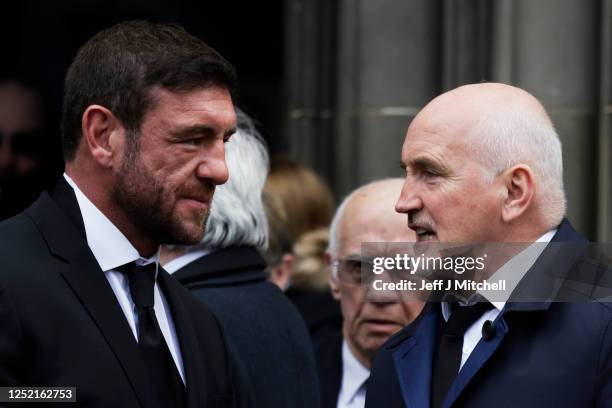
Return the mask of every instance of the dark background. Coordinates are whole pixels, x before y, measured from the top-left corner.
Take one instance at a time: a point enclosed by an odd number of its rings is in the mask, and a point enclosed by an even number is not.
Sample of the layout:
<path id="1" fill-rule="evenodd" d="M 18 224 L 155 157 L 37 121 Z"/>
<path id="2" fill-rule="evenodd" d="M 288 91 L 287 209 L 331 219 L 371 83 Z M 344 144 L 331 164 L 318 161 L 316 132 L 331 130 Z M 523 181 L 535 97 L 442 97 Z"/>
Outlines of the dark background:
<path id="1" fill-rule="evenodd" d="M 271 0 L 260 2 L 233 2 L 182 0 L 178 1 L 150 0 L 129 0 L 113 1 L 89 0 L 39 1 L 2 2 L 0 9 L 0 44 L 1 56 L 0 77 L 13 76 L 24 81 L 41 94 L 46 109 L 47 131 L 55 146 L 59 146 L 59 119 L 61 112 L 64 76 L 79 47 L 97 32 L 121 21 L 133 19 L 178 23 L 218 51 L 236 67 L 239 81 L 238 104 L 256 120 L 273 153 L 281 151 L 285 148 L 280 141 L 283 73 L 283 0 Z M 51 151 L 54 156 L 54 172 L 59 173 L 63 167 L 57 147 Z"/>
<path id="2" fill-rule="evenodd" d="M 32 85 L 44 93 L 50 113 L 50 128 L 58 141 L 57 117 L 60 110 L 64 75 L 74 53 L 92 34 L 117 22 L 135 18 L 166 22 L 177 22 L 222 53 L 238 69 L 240 105 L 257 120 L 273 154 L 283 153 L 308 165 L 327 181 L 338 199 L 363 183 L 386 177 L 401 176 L 398 162 L 406 128 L 416 113 L 437 94 L 467 83 L 490 81 L 512 84 L 528 91 L 541 100 L 551 116 L 563 144 L 565 186 L 568 200 L 568 216 L 579 230 L 590 239 L 607 242 L 612 239 L 612 0 L 274 0 L 262 1 L 130 0 L 122 1 L 78 0 L 40 1 L 28 0 L 0 2 L 0 74 L 13 71 L 29 77 Z"/>

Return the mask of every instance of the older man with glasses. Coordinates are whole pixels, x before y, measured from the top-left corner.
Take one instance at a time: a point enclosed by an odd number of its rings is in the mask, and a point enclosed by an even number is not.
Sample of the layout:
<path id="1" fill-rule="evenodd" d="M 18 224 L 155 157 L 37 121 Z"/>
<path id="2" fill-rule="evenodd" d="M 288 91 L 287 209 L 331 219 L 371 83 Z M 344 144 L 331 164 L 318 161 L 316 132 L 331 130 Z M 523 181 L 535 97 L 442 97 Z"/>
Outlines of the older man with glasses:
<path id="1" fill-rule="evenodd" d="M 389 337 L 415 319 L 422 309 L 422 302 L 387 299 L 383 302 L 367 302 L 361 281 L 362 262 L 367 262 L 361 255 L 362 242 L 415 242 L 415 232 L 408 228 L 404 218 L 394 210 L 395 198 L 402 189 L 403 179 L 389 179 L 371 183 L 352 192 L 339 207 L 332 222 L 329 247 L 326 256 L 326 262 L 331 268 L 330 282 L 333 296 L 340 302 L 343 317 L 342 334 L 318 345 L 316 352 L 321 385 L 322 407 L 363 407 L 368 377 L 376 352 Z"/>

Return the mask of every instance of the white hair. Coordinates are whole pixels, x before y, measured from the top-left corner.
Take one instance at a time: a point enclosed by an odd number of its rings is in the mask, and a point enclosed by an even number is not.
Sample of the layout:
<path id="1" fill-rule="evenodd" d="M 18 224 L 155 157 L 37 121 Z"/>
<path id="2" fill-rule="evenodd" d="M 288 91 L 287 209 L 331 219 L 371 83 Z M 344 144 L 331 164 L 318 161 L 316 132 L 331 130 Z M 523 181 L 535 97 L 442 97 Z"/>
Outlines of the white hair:
<path id="1" fill-rule="evenodd" d="M 264 142 L 251 119 L 244 113 L 237 109 L 238 123 L 237 130 L 226 145 L 226 161 L 229 173 L 229 180 L 224 184 L 217 187 L 213 197 L 211 208 L 201 245 L 210 248 L 222 248 L 241 245 L 247 245 L 254 246 L 263 251 L 267 248 L 269 232 L 268 224 L 262 199 L 263 188 L 269 169 L 269 156 Z"/>
<path id="2" fill-rule="evenodd" d="M 536 183 L 535 199 L 545 223 L 551 228 L 558 226 L 566 212 L 566 200 L 563 183 L 562 147 L 559 137 L 552 123 L 546 114 L 526 107 L 511 106 L 505 109 L 498 109 L 482 118 L 476 126 L 475 130 L 478 137 L 473 147 L 485 166 L 491 170 L 490 179 L 511 167 L 518 164 L 526 164 L 533 170 Z"/>

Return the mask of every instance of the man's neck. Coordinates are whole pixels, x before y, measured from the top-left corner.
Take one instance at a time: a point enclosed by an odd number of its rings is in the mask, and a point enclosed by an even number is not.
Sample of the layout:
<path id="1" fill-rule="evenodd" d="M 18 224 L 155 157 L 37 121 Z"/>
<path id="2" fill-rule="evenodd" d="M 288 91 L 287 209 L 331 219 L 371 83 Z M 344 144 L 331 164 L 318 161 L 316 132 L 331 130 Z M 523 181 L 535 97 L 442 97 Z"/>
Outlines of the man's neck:
<path id="1" fill-rule="evenodd" d="M 129 218 L 117 205 L 110 197 L 109 189 L 101 190 L 100 186 L 106 186 L 106 183 L 93 180 L 88 176 L 84 176 L 82 171 L 78 171 L 73 165 L 66 164 L 65 172 L 78 187 L 81 191 L 96 207 L 101 212 L 115 225 L 137 250 L 142 257 L 148 258 L 156 254 L 159 249 L 159 244 L 154 242 L 137 228 Z"/>
<path id="2" fill-rule="evenodd" d="M 352 354 L 363 366 L 369 370 L 371 369 L 374 357 L 375 356 L 369 356 L 365 353 L 360 351 L 358 347 L 353 343 L 347 335 L 344 335 L 347 344 L 349 349 Z"/>

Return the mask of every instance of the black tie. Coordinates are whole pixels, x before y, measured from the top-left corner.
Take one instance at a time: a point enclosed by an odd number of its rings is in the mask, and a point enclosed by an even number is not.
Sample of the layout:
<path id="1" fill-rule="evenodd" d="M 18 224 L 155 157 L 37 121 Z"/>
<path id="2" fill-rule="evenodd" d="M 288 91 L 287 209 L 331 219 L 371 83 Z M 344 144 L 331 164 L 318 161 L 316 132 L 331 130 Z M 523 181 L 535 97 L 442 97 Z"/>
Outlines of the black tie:
<path id="1" fill-rule="evenodd" d="M 491 302 L 480 302 L 470 306 L 459 306 L 456 302 L 450 304 L 452 313 L 448 321 L 442 323 L 436 349 L 434 353 L 432 372 L 431 399 L 431 408 L 437 408 L 441 407 L 452 384 L 459 371 L 462 356 L 463 338 L 466 331 L 470 326 L 488 310 L 492 308 Z"/>
<path id="2" fill-rule="evenodd" d="M 154 290 L 156 271 L 156 262 L 141 267 L 133 262 L 119 267 L 118 271 L 123 272 L 128 278 L 132 299 L 136 307 L 136 312 L 138 319 L 137 329 L 138 335 L 138 345 L 151 379 L 153 388 L 157 394 L 160 407 L 185 407 L 185 387 L 159 326 L 154 309 Z"/>

